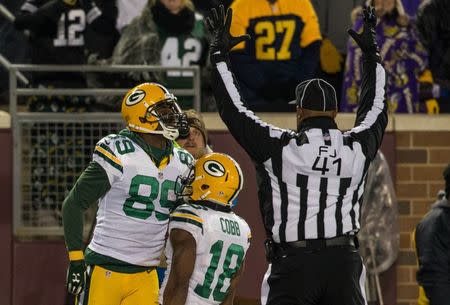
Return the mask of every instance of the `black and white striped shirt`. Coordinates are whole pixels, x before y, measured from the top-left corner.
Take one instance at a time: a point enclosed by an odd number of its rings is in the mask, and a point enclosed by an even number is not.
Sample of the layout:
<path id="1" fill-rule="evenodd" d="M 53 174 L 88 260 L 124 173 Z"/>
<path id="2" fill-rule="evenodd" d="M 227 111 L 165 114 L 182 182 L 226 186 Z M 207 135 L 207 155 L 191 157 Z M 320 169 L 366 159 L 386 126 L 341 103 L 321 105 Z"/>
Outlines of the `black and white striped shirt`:
<path id="1" fill-rule="evenodd" d="M 387 108 L 385 100 L 385 69 L 372 58 L 364 58 L 364 72 L 360 98 L 360 103 L 354 128 L 346 132 L 340 131 L 332 118 L 320 117 L 306 119 L 299 127 L 299 131 L 284 130 L 263 122 L 245 107 L 227 59 L 220 54 L 213 54 L 212 59 L 215 70 L 214 86 L 215 96 L 221 117 L 233 136 L 255 162 L 257 171 L 260 207 L 267 235 L 272 237 L 275 242 L 285 242 L 301 240 L 330 238 L 347 234 L 355 234 L 360 228 L 360 212 L 365 180 L 368 167 L 380 146 L 387 123 Z"/>

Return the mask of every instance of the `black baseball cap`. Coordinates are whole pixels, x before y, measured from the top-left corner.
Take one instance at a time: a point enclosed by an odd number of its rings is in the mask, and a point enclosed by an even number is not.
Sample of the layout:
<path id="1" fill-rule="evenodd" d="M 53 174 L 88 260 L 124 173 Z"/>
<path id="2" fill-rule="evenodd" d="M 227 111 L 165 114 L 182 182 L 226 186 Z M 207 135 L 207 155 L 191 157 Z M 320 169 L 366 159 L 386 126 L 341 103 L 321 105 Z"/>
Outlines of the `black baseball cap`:
<path id="1" fill-rule="evenodd" d="M 318 111 L 327 111 L 338 110 L 336 92 L 332 85 L 322 79 L 316 78 L 314 79 L 306 80 L 299 84 L 296 88 L 296 99 L 288 103 L 291 104 L 295 104 L 301 108 Z"/>

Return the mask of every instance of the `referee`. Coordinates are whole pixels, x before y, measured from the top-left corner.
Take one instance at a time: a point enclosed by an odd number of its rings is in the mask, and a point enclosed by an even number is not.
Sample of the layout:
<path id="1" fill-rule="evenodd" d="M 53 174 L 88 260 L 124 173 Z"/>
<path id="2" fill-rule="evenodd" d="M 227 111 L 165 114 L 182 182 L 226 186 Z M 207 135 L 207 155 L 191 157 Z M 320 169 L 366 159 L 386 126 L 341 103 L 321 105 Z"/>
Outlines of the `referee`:
<path id="1" fill-rule="evenodd" d="M 375 39 L 376 18 L 374 8 L 364 10 L 364 26 L 361 34 L 348 30 L 351 36 L 363 51 L 363 79 L 360 96 L 360 103 L 354 128 L 346 132 L 340 131 L 334 121 L 337 111 L 337 101 L 334 88 L 322 79 L 312 79 L 298 85 L 296 91 L 297 117 L 298 128 L 296 132 L 277 128 L 262 121 L 246 108 L 231 70 L 228 53 L 233 46 L 249 38 L 248 34 L 236 38 L 229 34 L 232 11 L 228 9 L 227 16 L 221 6 L 218 13 L 214 8 L 206 23 L 214 36 L 210 51 L 214 77 L 213 81 L 216 101 L 221 117 L 234 137 L 252 158 L 255 164 L 258 178 L 260 207 L 267 236 L 266 255 L 270 263 L 262 285 L 261 304 L 278 305 L 308 304 L 341 305 L 367 304 L 364 291 L 365 271 L 358 249 L 356 235 L 360 228 L 360 211 L 367 170 L 381 144 L 387 121 L 387 106 L 385 100 L 385 71 L 382 66 Z"/>

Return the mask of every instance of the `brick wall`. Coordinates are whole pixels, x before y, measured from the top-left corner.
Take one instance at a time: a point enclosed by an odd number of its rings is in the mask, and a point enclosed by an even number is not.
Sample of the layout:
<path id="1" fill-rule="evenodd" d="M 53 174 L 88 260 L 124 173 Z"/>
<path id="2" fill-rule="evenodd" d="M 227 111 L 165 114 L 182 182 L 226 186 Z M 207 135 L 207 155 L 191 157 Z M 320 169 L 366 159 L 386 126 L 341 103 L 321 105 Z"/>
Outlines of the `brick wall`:
<path id="1" fill-rule="evenodd" d="M 435 201 L 437 192 L 444 187 L 442 172 L 444 168 L 450 161 L 450 132 L 430 132 L 423 131 L 419 132 L 396 132 L 396 187 L 399 210 L 400 234 L 400 250 L 397 262 L 397 305 L 410 305 L 417 304 L 418 288 L 415 278 L 416 268 L 416 257 L 411 238 L 411 233 L 416 225 L 429 209 L 430 205 Z"/>

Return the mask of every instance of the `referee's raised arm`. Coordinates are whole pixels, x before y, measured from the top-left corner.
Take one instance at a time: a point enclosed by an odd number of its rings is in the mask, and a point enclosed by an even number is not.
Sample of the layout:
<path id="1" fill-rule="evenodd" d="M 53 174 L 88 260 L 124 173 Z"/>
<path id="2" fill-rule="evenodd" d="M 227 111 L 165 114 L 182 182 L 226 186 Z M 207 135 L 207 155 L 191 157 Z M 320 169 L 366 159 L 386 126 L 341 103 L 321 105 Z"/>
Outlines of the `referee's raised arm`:
<path id="1" fill-rule="evenodd" d="M 365 10 L 363 17 L 364 24 L 362 33 L 358 34 L 352 29 L 348 30 L 349 35 L 354 39 L 363 52 L 363 75 L 361 91 L 355 124 L 355 127 L 345 134 L 355 138 L 361 143 L 367 157 L 371 160 L 373 160 L 381 144 L 386 126 L 388 121 L 386 97 L 385 95 L 386 73 L 382 65 L 380 56 L 375 37 L 376 18 L 375 13 L 369 10 Z"/>
<path id="2" fill-rule="evenodd" d="M 233 47 L 241 42 L 250 38 L 248 35 L 233 37 L 229 32 L 232 16 L 232 11 L 230 7 L 225 15 L 223 6 L 220 6 L 218 11 L 214 8 L 206 22 L 210 32 L 214 35 L 214 39 L 210 47 L 211 61 L 214 68 L 213 77 L 213 89 L 216 102 L 221 118 L 227 126 L 230 132 L 237 141 L 255 161 L 263 162 L 270 158 L 273 153 L 273 149 L 280 146 L 279 144 L 287 139 L 291 133 L 290 131 L 281 129 L 273 126 L 262 121 L 251 111 L 247 108 L 243 99 L 239 91 L 239 88 L 232 72 L 228 53 Z"/>

